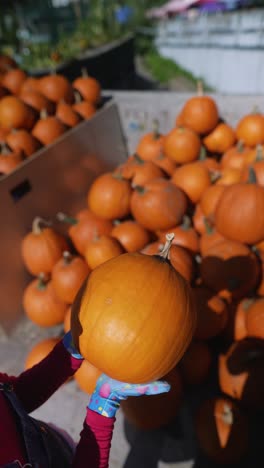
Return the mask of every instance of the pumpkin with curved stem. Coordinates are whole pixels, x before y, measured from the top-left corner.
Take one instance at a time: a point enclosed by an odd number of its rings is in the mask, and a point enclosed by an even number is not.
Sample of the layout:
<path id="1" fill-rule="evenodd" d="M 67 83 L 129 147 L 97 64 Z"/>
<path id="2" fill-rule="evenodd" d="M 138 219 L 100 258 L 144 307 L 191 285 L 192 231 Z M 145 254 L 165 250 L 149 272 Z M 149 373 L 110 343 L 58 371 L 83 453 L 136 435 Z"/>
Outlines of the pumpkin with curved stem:
<path id="1" fill-rule="evenodd" d="M 169 383 L 171 387 L 169 392 L 165 394 L 154 395 L 150 398 L 144 395 L 139 397 L 131 397 L 121 402 L 121 407 L 124 414 L 128 421 L 141 430 L 150 430 L 157 429 L 169 424 L 176 416 L 182 401 L 183 391 L 183 387 L 180 374 L 177 368 L 175 368 L 163 378 Z"/>
<path id="2" fill-rule="evenodd" d="M 240 299 L 244 297 L 255 289 L 258 283 L 260 275 L 260 266 L 256 255 L 245 245 L 241 243 L 227 240 L 224 240 L 213 245 L 209 250 L 208 248 L 202 259 L 200 270 L 201 277 L 205 285 L 214 291 L 220 294 L 221 292 L 226 291 L 234 298 Z"/>
<path id="3" fill-rule="evenodd" d="M 27 234 L 22 241 L 21 252 L 24 264 L 29 272 L 34 275 L 37 275 L 42 272 L 45 273 L 51 273 L 54 266 L 61 257 L 64 250 L 67 250 L 68 246 L 65 238 L 50 227 L 50 223 L 37 216 L 32 223 L 32 231 Z"/>
<path id="4" fill-rule="evenodd" d="M 187 282 L 170 264 L 167 258 L 172 237 L 168 236 L 168 243 L 162 252 L 158 255 L 151 256 L 140 253 L 127 253 L 116 257 L 101 265 L 91 272 L 89 280 L 81 289 L 72 307 L 72 316 L 71 325 L 74 342 L 76 347 L 87 360 L 103 372 L 115 379 L 132 383 L 143 383 L 161 378 L 173 369 L 182 356 L 191 340 L 196 324 L 196 312 L 192 297 L 191 290 Z"/>
<path id="5" fill-rule="evenodd" d="M 39 113 L 44 109 L 46 110 L 48 114 L 52 114 L 54 111 L 54 104 L 45 97 L 45 96 L 34 90 L 29 90 L 31 91 L 26 91 L 20 92 L 19 97 L 22 101 Z"/>
<path id="6" fill-rule="evenodd" d="M 6 147 L 5 144 L 1 144 L 0 163 L 0 176 L 8 174 L 18 167 L 23 160 L 23 156 L 21 151 L 13 151 L 13 152 Z"/>
<path id="7" fill-rule="evenodd" d="M 60 101 L 57 105 L 56 112 L 55 116 L 65 125 L 69 127 L 73 127 L 77 125 L 81 122 L 81 117 L 73 110 L 72 106 L 68 104 L 63 101 Z"/>
<path id="8" fill-rule="evenodd" d="M 202 195 L 200 202 L 200 206 L 203 213 L 206 217 L 211 216 L 215 213 L 215 210 L 219 200 L 225 188 L 223 185 L 211 185 L 206 189 Z"/>
<path id="9" fill-rule="evenodd" d="M 179 225 L 169 229 L 169 232 L 174 234 L 173 244 L 178 245 L 185 248 L 193 253 L 197 253 L 199 250 L 199 237 L 196 232 L 191 223 L 191 219 L 185 215 L 183 218 L 183 222 Z M 160 231 L 162 230 L 156 232 L 160 242 L 165 243 L 167 231 Z"/>
<path id="10" fill-rule="evenodd" d="M 241 170 L 247 165 L 249 156 L 251 155 L 252 151 L 249 147 L 244 146 L 244 145 L 241 141 L 235 146 L 230 148 L 222 155 L 221 162 L 221 168 L 229 168 Z"/>
<path id="11" fill-rule="evenodd" d="M 259 113 L 254 110 L 251 114 L 246 115 L 239 121 L 237 125 L 236 132 L 238 140 L 243 140 L 244 144 L 249 146 L 254 147 L 259 144 L 264 143 L 264 119 L 263 115 Z"/>
<path id="12" fill-rule="evenodd" d="M 219 123 L 214 129 L 214 130 L 205 137 L 203 141 L 204 144 L 209 151 L 213 153 L 220 153 L 220 154 L 224 153 L 235 144 L 236 140 L 236 135 L 234 129 L 229 125 L 225 123 Z"/>
<path id="13" fill-rule="evenodd" d="M 48 75 L 43 77 L 39 79 L 38 84 L 38 91 L 51 101 L 57 103 L 62 100 L 66 102 L 71 104 L 74 100 L 74 95 L 72 86 L 68 79 L 62 75 L 56 74 L 58 75 L 52 74 L 54 75 Z"/>
<path id="14" fill-rule="evenodd" d="M 222 235 L 228 239 L 249 244 L 254 244 L 264 240 L 264 218 L 262 214 L 264 210 L 264 188 L 256 184 L 255 172 L 251 168 L 250 173 L 249 183 L 240 183 L 227 187 L 221 196 L 215 212 L 215 224 L 216 228 Z"/>
<path id="15" fill-rule="evenodd" d="M 117 239 L 123 247 L 127 252 L 134 252 L 139 251 L 142 249 L 150 242 L 151 236 L 150 232 L 149 232 L 137 222 L 132 220 L 128 220 L 121 222 L 114 222 L 114 226 L 111 232 L 111 236 Z"/>
<path id="16" fill-rule="evenodd" d="M 22 70 L 18 68 L 14 68 L 6 72 L 2 80 L 2 86 L 6 88 L 11 93 L 15 95 L 19 94 L 21 87 L 23 83 L 26 79 L 27 77 L 26 73 Z"/>
<path id="17" fill-rule="evenodd" d="M 182 376 L 185 383 L 189 385 L 195 385 L 200 384 L 207 378 L 212 362 L 212 354 L 208 345 L 205 341 L 194 340 L 191 343 L 179 364 L 179 368 Z"/>
<path id="18" fill-rule="evenodd" d="M 64 251 L 61 258 L 54 266 L 52 272 L 52 281 L 55 292 L 60 299 L 65 302 L 71 304 L 74 300 L 76 295 L 84 281 L 90 273 L 90 270 L 87 264 L 80 256 L 76 256 L 72 255 L 68 251 Z"/>
<path id="19" fill-rule="evenodd" d="M 249 305 L 249 308 L 247 312 L 246 319 L 246 326 L 248 334 L 248 336 L 260 338 L 264 339 L 264 322 L 263 318 L 264 314 L 264 298 L 257 298 L 253 303 Z"/>
<path id="20" fill-rule="evenodd" d="M 81 365 L 80 367 L 74 375 L 74 378 L 78 385 L 81 390 L 86 393 L 90 395 L 92 394 L 95 389 L 97 381 L 102 372 L 95 367 L 86 360 L 84 360 Z"/>
<path id="21" fill-rule="evenodd" d="M 94 214 L 102 218 L 110 220 L 121 219 L 129 215 L 130 211 L 130 201 L 132 190 L 130 186 L 130 183 L 119 174 L 113 173 L 104 173 L 96 178 L 90 187 L 87 197 L 88 206 Z"/>
<path id="22" fill-rule="evenodd" d="M 86 245 L 93 239 L 95 235 L 101 236 L 102 235 L 110 235 L 113 227 L 112 222 L 108 220 L 103 219 L 99 217 L 89 210 L 85 209 L 74 218 L 67 215 L 63 213 L 57 213 L 57 219 L 62 222 L 69 224 L 68 234 L 72 241 L 76 249 L 79 253 L 83 255 L 85 251 Z"/>
<path id="23" fill-rule="evenodd" d="M 25 130 L 21 129 L 22 130 L 12 130 L 6 137 L 6 142 L 13 151 L 19 151 L 23 152 L 26 157 L 28 157 L 35 153 L 40 147 L 41 146 L 38 140 L 29 132 Z"/>
<path id="24" fill-rule="evenodd" d="M 33 366 L 37 364 L 45 358 L 52 350 L 60 340 L 60 338 L 56 337 L 50 337 L 52 338 L 47 338 L 42 340 L 34 345 L 29 352 L 26 357 L 25 364 L 24 366 L 25 370 L 32 368 Z"/>
<path id="25" fill-rule="evenodd" d="M 134 154 L 127 162 L 120 166 L 118 166 L 116 172 L 121 174 L 123 178 L 130 180 L 132 187 L 138 186 L 142 186 L 154 179 L 161 178 L 165 175 L 163 171 L 156 165 L 151 161 L 145 161 L 140 158 L 137 154 Z"/>
<path id="26" fill-rule="evenodd" d="M 176 127 L 167 134 L 164 139 L 164 152 L 165 156 L 169 157 L 174 161 L 179 164 L 184 164 L 195 161 L 199 157 L 201 145 L 201 141 L 197 134 L 190 129 L 182 127 Z"/>
<path id="27" fill-rule="evenodd" d="M 44 145 L 48 145 L 52 143 L 66 131 L 66 128 L 62 122 L 53 116 L 48 116 L 47 111 L 43 110 L 40 115 L 40 119 L 36 123 L 32 130 L 32 135 L 40 141 Z"/>
<path id="28" fill-rule="evenodd" d="M 59 299 L 56 294 L 51 281 L 42 272 L 38 277 L 28 284 L 23 294 L 23 308 L 28 318 L 34 323 L 42 327 L 48 327 L 62 324 L 67 310 L 67 304 Z"/>
<path id="29" fill-rule="evenodd" d="M 103 236 L 95 236 L 94 239 L 89 242 L 86 247 L 84 254 L 84 256 L 90 268 L 93 269 L 97 267 L 103 263 L 111 259 L 124 253 L 124 249 L 119 241 L 113 237 L 109 236 Z"/>
<path id="30" fill-rule="evenodd" d="M 229 398 L 222 397 L 205 400 L 201 405 L 196 413 L 195 424 L 196 433 L 199 445 L 206 455 L 217 463 L 228 464 L 232 465 L 239 461 L 247 451 L 249 442 L 249 433 L 246 418 L 237 405 Z"/>
<path id="31" fill-rule="evenodd" d="M 208 169 L 203 165 L 197 162 L 192 162 L 194 163 L 189 163 L 177 168 L 176 169 L 171 179 L 171 180 L 177 187 L 181 188 L 191 201 L 191 202 L 195 204 L 199 202 L 204 192 L 211 184 L 210 174 Z"/>
<path id="32" fill-rule="evenodd" d="M 32 128 L 35 122 L 35 115 L 33 110 L 18 98 L 14 96 L 6 96 L 0 100 L 0 125 L 5 129 L 10 129 L 17 128 L 15 129 L 23 128 L 29 130 Z"/>
<path id="33" fill-rule="evenodd" d="M 159 125 L 158 121 L 153 122 L 154 131 L 146 134 L 141 137 L 136 148 L 136 153 L 144 160 L 153 161 L 160 157 L 163 152 L 164 136 L 159 133 Z"/>
<path id="34" fill-rule="evenodd" d="M 194 297 L 196 301 L 197 309 L 197 325 L 195 333 L 195 338 L 200 339 L 209 339 L 214 337 L 220 334 L 224 329 L 227 323 L 228 317 L 228 311 L 226 303 L 219 297 L 203 286 L 199 287 L 196 287 L 193 289 Z"/>
<path id="35" fill-rule="evenodd" d="M 164 179 L 156 179 L 141 187 L 136 187 L 131 197 L 131 212 L 136 221 L 148 230 L 153 231 L 169 229 L 180 223 L 187 209 L 187 199 L 182 190 L 169 181 Z"/>
<path id="36" fill-rule="evenodd" d="M 92 103 L 95 105 L 99 102 L 101 95 L 101 88 L 100 83 L 96 79 L 89 76 L 86 69 L 82 69 L 82 75 L 81 77 L 77 77 L 73 82 L 73 88 L 79 92 L 83 99 Z"/>

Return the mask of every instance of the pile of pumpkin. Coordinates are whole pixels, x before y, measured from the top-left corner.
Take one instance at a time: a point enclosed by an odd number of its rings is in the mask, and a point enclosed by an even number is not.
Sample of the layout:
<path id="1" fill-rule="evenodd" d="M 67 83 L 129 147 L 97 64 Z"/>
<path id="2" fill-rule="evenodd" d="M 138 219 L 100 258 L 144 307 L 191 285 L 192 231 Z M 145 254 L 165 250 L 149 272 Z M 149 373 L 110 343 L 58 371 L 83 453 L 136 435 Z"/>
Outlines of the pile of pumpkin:
<path id="1" fill-rule="evenodd" d="M 19 68 L 12 58 L 5 56 L 0 56 L 0 142 L 1 146 L 0 157 L 0 177 L 11 172 L 24 160 L 29 157 L 42 147 L 51 144 L 68 130 L 77 125 L 82 121 L 90 118 L 95 113 L 101 97 L 101 88 L 97 80 L 88 76 L 84 69 L 82 76 L 77 78 L 71 83 L 65 76 L 57 74 L 49 75 L 39 78 L 34 78 L 27 75 L 25 71 Z"/>
<path id="2" fill-rule="evenodd" d="M 159 427 L 171 421 L 176 415 L 182 400 L 183 388 L 204 383 L 209 377 L 216 357 L 219 386 L 219 394 L 203 402 L 197 413 L 195 423 L 198 441 L 206 454 L 217 462 L 234 463 L 244 455 L 248 444 L 247 413 L 263 409 L 264 375 L 263 371 L 264 355 L 264 170 L 264 116 L 256 111 L 243 117 L 234 128 L 220 118 L 216 103 L 210 96 L 198 95 L 187 100 L 177 118 L 175 126 L 167 135 L 161 135 L 157 129 L 141 138 L 134 154 L 112 172 L 99 175 L 87 192 L 87 206 L 73 217 L 58 212 L 57 220 L 69 224 L 67 239 L 55 232 L 54 227 L 41 227 L 41 221 L 35 219 L 33 231 L 24 238 L 22 253 L 27 270 L 38 277 L 26 289 L 24 295 L 24 309 L 29 318 L 40 326 L 51 326 L 64 321 L 65 330 L 69 329 L 69 308 L 85 276 L 101 264 L 126 252 L 141 252 L 150 255 L 159 253 L 164 245 L 166 233 L 173 233 L 174 237 L 169 256 L 171 264 L 191 285 L 198 312 L 197 324 L 192 342 L 179 363 L 170 375 L 171 391 L 166 395 L 128 400 L 122 404 L 125 416 L 137 426 L 146 429 Z M 99 371 L 85 361 L 76 375 L 76 379 L 83 391 L 92 392 Z M 161 329 L 160 341 L 167 340 Z"/>

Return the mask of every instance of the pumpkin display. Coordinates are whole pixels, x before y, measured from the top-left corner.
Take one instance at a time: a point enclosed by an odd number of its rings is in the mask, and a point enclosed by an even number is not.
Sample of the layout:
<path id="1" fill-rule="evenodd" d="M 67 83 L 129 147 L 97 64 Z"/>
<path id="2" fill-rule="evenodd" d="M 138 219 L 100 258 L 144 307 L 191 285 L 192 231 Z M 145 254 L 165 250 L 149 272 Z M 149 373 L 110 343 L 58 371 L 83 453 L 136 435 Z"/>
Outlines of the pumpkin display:
<path id="1" fill-rule="evenodd" d="M 73 111 L 78 114 L 81 118 L 85 120 L 89 119 L 94 115 L 96 111 L 96 107 L 91 102 L 85 101 L 77 101 L 72 107 Z"/>
<path id="2" fill-rule="evenodd" d="M 129 215 L 130 211 L 130 201 L 132 190 L 129 182 L 119 174 L 113 173 L 105 173 L 96 178 L 90 188 L 87 197 L 88 208 L 95 214 L 100 217 L 108 220 L 121 219 Z"/>
<path id="3" fill-rule="evenodd" d="M 221 122 L 214 128 L 212 132 L 207 135 L 204 139 L 203 142 L 205 146 L 210 152 L 215 153 L 223 154 L 228 150 L 235 144 L 236 140 L 236 134 L 233 128 L 229 125 L 223 122 Z"/>
<path id="4" fill-rule="evenodd" d="M 131 212 L 135 220 L 148 230 L 155 231 L 169 229 L 179 224 L 180 224 L 187 209 L 187 198 L 181 189 L 166 179 L 156 179 L 140 187 L 136 187 L 131 196 Z"/>
<path id="5" fill-rule="evenodd" d="M 21 151 L 16 151 L 12 152 L 10 149 L 5 146 L 2 146 L 0 154 L 0 176 L 9 174 L 11 172 L 18 167 L 18 165 L 22 162 L 23 158 Z"/>
<path id="6" fill-rule="evenodd" d="M 245 147 L 243 143 L 239 142 L 236 146 L 230 148 L 222 155 L 221 162 L 221 168 L 229 168 L 241 170 L 248 164 L 248 158 L 252 155 L 252 151 L 249 147 Z"/>
<path id="7" fill-rule="evenodd" d="M 92 394 L 95 388 L 98 379 L 101 374 L 101 371 L 99 370 L 91 364 L 86 360 L 84 360 L 81 365 L 80 367 L 74 375 L 74 378 L 78 385 L 81 390 L 90 395 Z"/>
<path id="8" fill-rule="evenodd" d="M 89 268 L 87 264 L 80 256 L 76 256 L 72 255 L 69 251 L 64 251 L 61 258 L 54 266 L 52 270 L 52 279 L 53 287 L 57 296 L 63 301 L 70 304 L 74 301 L 76 295 L 84 281 L 86 279 L 90 272 Z"/>
<path id="9" fill-rule="evenodd" d="M 66 131 L 65 125 L 56 117 L 52 116 L 48 116 L 47 112 L 45 110 L 40 113 L 40 119 L 37 121 L 32 130 L 32 135 L 37 139 L 44 145 L 48 145 L 52 143 Z"/>
<path id="10" fill-rule="evenodd" d="M 207 217 L 213 217 L 214 213 L 215 213 L 216 207 L 221 196 L 224 191 L 225 187 L 222 185 L 210 185 L 203 193 L 200 202 L 200 206 L 202 211 L 206 218 Z"/>
<path id="11" fill-rule="evenodd" d="M 40 274 L 37 278 L 31 281 L 26 288 L 23 295 L 23 308 L 28 318 L 34 323 L 42 327 L 49 327 L 62 324 L 64 319 L 67 308 L 67 304 L 59 299 L 54 290 L 52 283 L 46 275 Z"/>
<path id="12" fill-rule="evenodd" d="M 212 354 L 208 345 L 205 341 L 193 340 L 183 356 L 179 364 L 179 368 L 184 382 L 189 385 L 197 385 L 202 383 L 207 377 L 209 373 L 212 362 Z"/>
<path id="13" fill-rule="evenodd" d="M 153 163 L 162 169 L 167 176 L 172 176 L 177 166 L 177 165 L 174 161 L 167 157 L 162 154 L 161 153 L 158 157 L 152 160 Z"/>
<path id="14" fill-rule="evenodd" d="M 140 253 L 125 253 L 106 262 L 93 270 L 89 276 L 89 280 L 80 290 L 72 306 L 71 328 L 75 345 L 89 362 L 106 374 L 118 380 L 133 383 L 143 383 L 160 378 L 173 369 L 184 353 L 190 342 L 196 326 L 196 311 L 192 298 L 192 293 L 187 281 L 172 267 L 167 259 L 170 247 L 171 238 L 168 234 L 168 241 L 162 252 L 158 255 L 151 256 Z"/>
<path id="15" fill-rule="evenodd" d="M 130 180 L 132 187 L 142 186 L 154 179 L 161 178 L 164 176 L 164 172 L 157 165 L 150 161 L 145 161 L 140 158 L 136 153 L 124 164 L 117 167 L 117 173 L 119 173 L 126 179 Z"/>
<path id="16" fill-rule="evenodd" d="M 232 466 L 242 458 L 247 451 L 249 442 L 248 423 L 243 413 L 233 401 L 228 398 L 222 397 L 220 398 L 214 398 L 205 400 L 198 409 L 195 420 L 195 426 L 198 442 L 200 447 L 206 455 L 216 463 L 229 464 Z"/>
<path id="17" fill-rule="evenodd" d="M 181 246 L 193 253 L 199 253 L 199 236 L 195 230 L 192 226 L 190 217 L 184 214 L 183 221 L 180 225 L 170 228 L 169 232 L 174 234 L 174 238 L 172 242 L 173 244 Z M 167 231 L 160 230 L 156 233 L 161 243 L 165 243 Z"/>
<path id="18" fill-rule="evenodd" d="M 205 232 L 201 234 L 199 241 L 200 253 L 202 257 L 206 256 L 207 251 L 212 247 L 220 242 L 224 241 L 225 239 L 222 235 L 218 233 L 207 218 L 204 218 L 204 223 L 206 231 Z"/>
<path id="19" fill-rule="evenodd" d="M 248 335 L 247 327 L 246 323 L 246 319 L 248 311 L 254 300 L 253 298 L 245 298 L 239 302 L 236 308 L 234 318 L 234 339 L 237 340 L 241 340 L 247 337 Z"/>
<path id="20" fill-rule="evenodd" d="M 24 81 L 26 80 L 27 76 L 25 72 L 19 68 L 13 68 L 8 71 L 4 75 L 2 80 L 1 85 L 13 94 L 15 95 L 19 94 L 19 92 Z"/>
<path id="21" fill-rule="evenodd" d="M 114 226 L 111 232 L 111 237 L 116 238 L 127 252 L 134 252 L 142 250 L 146 245 L 150 242 L 151 236 L 150 232 L 148 231 L 138 223 L 132 220 L 129 220 L 121 222 L 114 222 Z"/>
<path id="22" fill-rule="evenodd" d="M 158 124 L 154 122 L 154 127 L 155 127 L 154 131 L 146 134 L 140 139 L 136 148 L 136 154 L 138 154 L 141 159 L 151 161 L 158 159 L 163 152 L 164 136 L 159 133 L 158 128 Z"/>
<path id="23" fill-rule="evenodd" d="M 200 139 L 197 134 L 193 131 L 187 128 L 181 127 L 176 127 L 169 132 L 165 137 L 164 142 L 164 152 L 165 156 L 169 157 L 174 161 L 179 164 L 184 164 L 192 162 L 198 158 L 200 153 L 201 143 Z"/>
<path id="24" fill-rule="evenodd" d="M 35 77 L 28 76 L 23 82 L 20 89 L 20 93 L 23 93 L 29 91 L 37 91 L 38 93 L 38 87 L 39 79 Z"/>
<path id="25" fill-rule="evenodd" d="M 11 57 L 9 55 L 1 54 L 0 57 L 0 73 L 5 73 L 12 68 L 17 68 L 17 64 L 15 60 Z"/>
<path id="26" fill-rule="evenodd" d="M 246 317 L 246 327 L 248 334 L 248 336 L 255 337 L 263 339 L 264 337 L 264 322 L 263 318 L 264 314 L 264 298 L 260 297 L 262 298 L 257 298 L 249 304 L 249 306 Z"/>
<path id="27" fill-rule="evenodd" d="M 242 172 L 240 169 L 236 168 L 228 167 L 229 168 L 224 168 L 216 174 L 217 178 L 216 180 L 216 184 L 228 186 L 240 182 L 242 177 Z"/>
<path id="28" fill-rule="evenodd" d="M 31 130 L 35 122 L 35 115 L 33 110 L 22 101 L 18 98 L 14 96 L 6 96 L 0 100 L 0 126 L 5 129 L 16 129 L 23 128 L 29 130 Z"/>
<path id="29" fill-rule="evenodd" d="M 198 203 L 200 200 L 204 192 L 211 184 L 210 174 L 208 170 L 205 165 L 201 165 L 198 161 L 193 163 L 189 163 L 177 168 L 174 173 L 171 180 L 177 187 L 181 188 L 188 197 L 193 203 Z"/>
<path id="30" fill-rule="evenodd" d="M 47 338 L 42 340 L 34 345 L 28 353 L 26 357 L 25 364 L 24 366 L 25 370 L 32 368 L 33 366 L 37 364 L 45 358 L 52 350 L 60 340 L 60 338 L 56 337 L 50 337 L 52 338 Z"/>
<path id="31" fill-rule="evenodd" d="M 57 74 L 48 75 L 43 77 L 39 79 L 38 84 L 38 91 L 42 94 L 48 99 L 53 102 L 57 103 L 63 100 L 68 103 L 73 103 L 74 99 L 74 95 L 72 86 L 68 79 L 62 75 Z"/>
<path id="32" fill-rule="evenodd" d="M 41 146 L 39 142 L 31 133 L 26 130 L 20 129 L 22 130 L 16 130 L 14 129 L 6 135 L 6 142 L 10 148 L 14 151 L 21 151 L 27 157 L 28 157 L 35 153 Z"/>
<path id="33" fill-rule="evenodd" d="M 194 299 L 195 299 L 197 310 L 197 324 L 195 332 L 195 338 L 203 340 L 204 339 L 208 339 L 216 336 L 220 334 L 224 329 L 227 323 L 228 317 L 228 310 L 227 305 L 223 299 L 213 293 L 208 289 L 203 286 L 193 288 Z"/>
<path id="34" fill-rule="evenodd" d="M 239 183 L 227 187 L 219 199 L 215 213 L 215 224 L 216 228 L 222 235 L 228 239 L 249 244 L 254 244 L 264 240 L 264 218 L 262 215 L 264 208 L 264 187 L 257 185 L 254 171 L 250 171 L 250 178 L 249 183 Z M 243 205 L 243 210 L 240 209 Z"/>
<path id="35" fill-rule="evenodd" d="M 246 115 L 239 121 L 237 125 L 236 132 L 238 140 L 243 140 L 244 144 L 249 146 L 254 147 L 259 144 L 264 143 L 264 119 L 263 115 L 259 113 L 254 111 L 253 113 Z"/>
<path id="36" fill-rule="evenodd" d="M 95 78 L 88 76 L 87 70 L 86 69 L 82 69 L 82 76 L 76 78 L 73 82 L 73 88 L 79 92 L 83 99 L 90 102 L 95 105 L 97 105 L 100 99 L 101 95 L 101 87 L 99 82 Z"/>
<path id="37" fill-rule="evenodd" d="M 79 124 L 81 120 L 80 114 L 79 116 L 74 110 L 71 105 L 68 104 L 63 101 L 60 101 L 57 106 L 56 109 L 56 117 L 65 125 L 69 127 L 73 127 Z"/>
<path id="38" fill-rule="evenodd" d="M 150 398 L 144 395 L 139 397 L 130 397 L 121 402 L 121 407 L 124 414 L 128 421 L 141 430 L 151 430 L 160 428 L 171 423 L 177 414 L 183 397 L 183 388 L 181 378 L 179 371 L 175 368 L 163 378 L 169 383 L 171 387 L 169 392 L 165 394 L 153 395 Z"/>
<path id="39" fill-rule="evenodd" d="M 109 236 L 102 235 L 104 236 L 97 236 L 87 244 L 84 254 L 84 256 L 90 268 L 93 269 L 97 267 L 103 263 L 111 259 L 124 253 L 124 250 L 121 244 L 116 238 Z"/>
<path id="40" fill-rule="evenodd" d="M 21 252 L 24 264 L 29 272 L 34 275 L 38 275 L 40 273 L 51 273 L 54 266 L 61 257 L 64 250 L 67 250 L 68 246 L 65 238 L 51 227 L 48 222 L 37 216 L 33 221 L 32 226 L 32 231 L 26 234 L 22 241 Z"/>
<path id="41" fill-rule="evenodd" d="M 205 222 L 206 218 L 203 213 L 201 207 L 199 203 L 197 204 L 196 204 L 193 215 L 193 222 L 195 230 L 201 235 L 205 233 L 206 231 L 206 226 Z"/>
<path id="42" fill-rule="evenodd" d="M 48 99 L 37 91 L 33 90 L 25 90 L 21 92 L 20 91 L 19 97 L 23 102 L 30 106 L 34 109 L 39 113 L 44 110 L 46 110 L 48 114 L 50 114 L 54 113 L 54 104 Z"/>

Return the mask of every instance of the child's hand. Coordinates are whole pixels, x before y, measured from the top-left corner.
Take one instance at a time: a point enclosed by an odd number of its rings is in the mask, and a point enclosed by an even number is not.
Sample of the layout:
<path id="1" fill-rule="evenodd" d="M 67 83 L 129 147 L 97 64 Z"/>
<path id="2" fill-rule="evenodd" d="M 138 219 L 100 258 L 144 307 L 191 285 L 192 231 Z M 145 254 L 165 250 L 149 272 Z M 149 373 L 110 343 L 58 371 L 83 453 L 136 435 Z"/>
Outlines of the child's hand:
<path id="1" fill-rule="evenodd" d="M 76 359 L 83 359 L 83 356 L 78 352 L 74 346 L 72 335 L 70 330 L 69 332 L 66 333 L 63 338 L 63 342 L 64 346 L 72 357 L 73 357 Z"/>
<path id="2" fill-rule="evenodd" d="M 130 396 L 154 395 L 170 391 L 170 385 L 164 381 L 157 381 L 144 384 L 130 384 L 118 381 L 110 378 L 103 373 L 99 378 L 94 392 L 91 397 L 88 407 L 92 410 L 107 417 L 114 417 L 116 412 L 120 406 L 120 402 Z"/>

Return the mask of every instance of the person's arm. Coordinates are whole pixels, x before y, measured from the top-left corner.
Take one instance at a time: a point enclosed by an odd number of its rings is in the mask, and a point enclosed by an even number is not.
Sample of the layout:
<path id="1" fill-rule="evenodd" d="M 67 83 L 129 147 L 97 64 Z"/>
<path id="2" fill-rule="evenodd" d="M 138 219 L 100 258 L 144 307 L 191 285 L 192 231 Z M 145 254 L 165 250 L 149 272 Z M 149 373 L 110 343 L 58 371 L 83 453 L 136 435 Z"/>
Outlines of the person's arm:
<path id="1" fill-rule="evenodd" d="M 91 468 L 108 468 L 109 464 L 109 459 L 116 412 L 120 406 L 120 402 L 130 396 L 152 395 L 170 391 L 170 385 L 166 382 L 161 381 L 143 384 L 131 384 L 120 382 L 110 378 L 103 373 L 99 378 L 94 392 L 91 397 L 87 410 L 86 417 L 78 446 L 77 446 L 73 463 L 73 468 L 86 468 L 87 464 Z"/>
<path id="2" fill-rule="evenodd" d="M 75 351 L 72 345 L 70 331 L 64 337 L 42 361 L 31 368 L 23 372 L 17 377 L 5 377 L 5 381 L 12 383 L 15 392 L 27 412 L 31 412 L 40 406 L 64 383 L 73 375 L 80 366 L 83 360 L 82 356 Z"/>

